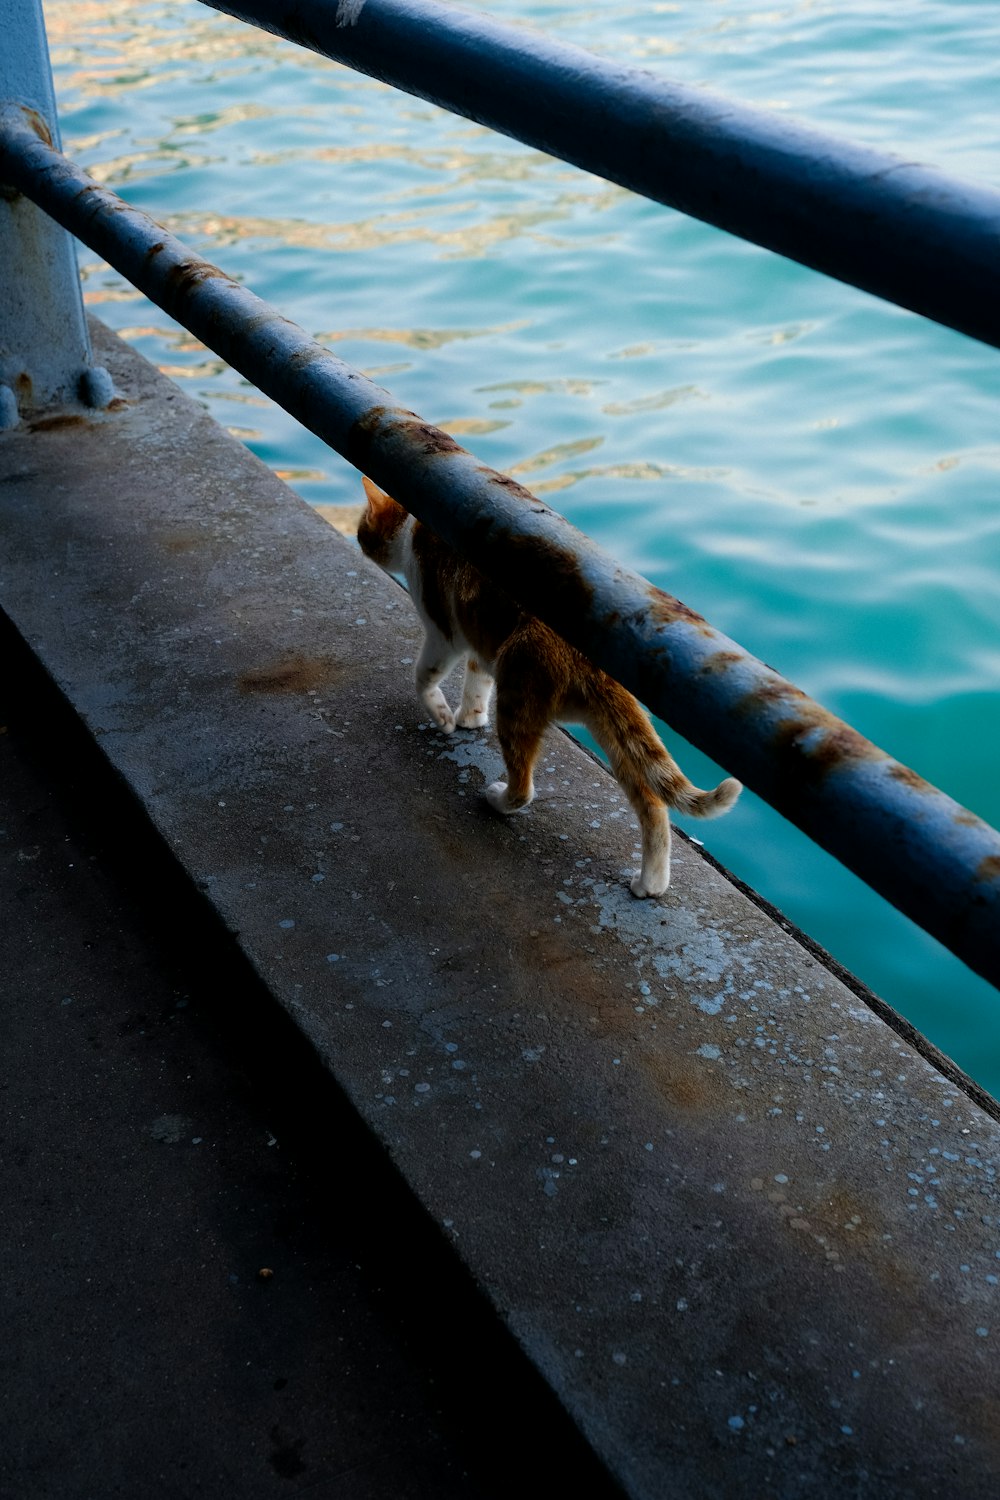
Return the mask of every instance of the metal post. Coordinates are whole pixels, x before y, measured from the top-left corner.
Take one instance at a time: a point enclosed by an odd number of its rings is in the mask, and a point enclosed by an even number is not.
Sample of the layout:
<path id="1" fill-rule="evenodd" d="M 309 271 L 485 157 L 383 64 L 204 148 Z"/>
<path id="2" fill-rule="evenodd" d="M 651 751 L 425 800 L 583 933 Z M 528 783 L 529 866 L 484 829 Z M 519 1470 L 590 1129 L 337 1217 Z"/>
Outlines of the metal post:
<path id="1" fill-rule="evenodd" d="M 107 372 L 93 365 L 73 240 L 67 232 L 16 190 L 0 187 L 0 430 L 16 425 L 22 412 L 57 400 L 78 399 L 91 406 L 105 406 L 114 392 Z M 17 103 L 28 110 L 40 137 L 59 147 L 59 130 L 41 0 L 0 0 L 0 105 Z"/>

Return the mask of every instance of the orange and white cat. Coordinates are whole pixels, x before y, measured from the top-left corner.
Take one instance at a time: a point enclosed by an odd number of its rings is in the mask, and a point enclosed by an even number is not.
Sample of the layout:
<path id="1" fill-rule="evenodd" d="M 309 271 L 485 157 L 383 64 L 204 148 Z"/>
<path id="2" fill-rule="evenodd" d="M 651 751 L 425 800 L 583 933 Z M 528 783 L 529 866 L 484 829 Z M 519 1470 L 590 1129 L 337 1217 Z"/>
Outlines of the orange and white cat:
<path id="1" fill-rule="evenodd" d="M 509 780 L 491 785 L 484 793 L 492 809 L 505 815 L 526 809 L 534 795 L 532 773 L 546 728 L 553 722 L 583 724 L 608 756 L 612 770 L 638 816 L 642 837 L 642 868 L 630 885 L 636 897 L 658 896 L 668 888 L 670 877 L 670 807 L 697 818 L 717 817 L 731 807 L 743 789 L 737 779 L 726 778 L 712 791 L 700 791 L 686 778 L 655 733 L 645 711 L 630 693 L 542 622 L 525 611 L 366 477 L 367 506 L 357 528 L 362 551 L 386 572 L 404 576 L 426 632 L 416 667 L 416 689 L 431 718 L 446 733 L 486 726 L 492 688 L 496 684 L 496 728 Z M 459 709 L 453 712 L 438 684 L 463 656 L 466 674 Z"/>

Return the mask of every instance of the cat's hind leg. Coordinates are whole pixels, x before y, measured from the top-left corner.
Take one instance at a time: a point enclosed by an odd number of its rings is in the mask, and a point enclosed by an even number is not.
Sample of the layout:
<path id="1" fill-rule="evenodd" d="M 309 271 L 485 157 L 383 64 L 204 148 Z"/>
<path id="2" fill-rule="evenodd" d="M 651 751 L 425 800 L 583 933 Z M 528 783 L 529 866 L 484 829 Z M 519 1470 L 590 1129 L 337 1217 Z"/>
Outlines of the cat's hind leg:
<path id="1" fill-rule="evenodd" d="M 646 715 L 635 699 L 616 683 L 602 675 L 595 683 L 598 690 L 588 693 L 581 718 L 609 759 L 612 771 L 628 798 L 639 822 L 641 834 L 642 862 L 640 872 L 629 881 L 632 894 L 640 899 L 664 894 L 670 883 L 671 831 L 667 802 L 656 782 L 656 771 L 667 756 Z"/>
<path id="2" fill-rule="evenodd" d="M 529 726 L 521 722 L 515 725 L 504 721 L 503 709 L 498 705 L 497 730 L 508 776 L 508 782 L 496 782 L 486 789 L 485 796 L 490 806 L 498 813 L 507 814 L 525 810 L 534 798 L 533 769 L 541 744 L 545 723 Z"/>
<path id="3" fill-rule="evenodd" d="M 493 685 L 493 678 L 483 670 L 476 659 L 471 656 L 467 659 L 461 704 L 455 722 L 458 727 L 467 729 L 482 728 L 488 724 L 489 703 Z"/>
<path id="4" fill-rule="evenodd" d="M 640 873 L 629 882 L 632 894 L 638 898 L 662 895 L 667 890 L 670 880 L 671 833 L 668 808 L 657 798 L 643 789 L 636 796 L 629 791 L 630 799 L 639 819 L 641 832 L 642 860 Z"/>
<path id="5" fill-rule="evenodd" d="M 545 729 L 553 718 L 553 686 L 537 674 L 537 663 L 510 642 L 502 651 L 497 663 L 497 733 L 508 776 L 507 782 L 497 782 L 487 788 L 485 795 L 490 806 L 499 813 L 508 814 L 525 809 L 534 798 L 533 769 L 539 753 Z"/>
<path id="6" fill-rule="evenodd" d="M 456 719 L 439 685 L 461 654 L 461 650 L 433 626 L 428 626 L 416 666 L 415 676 L 417 692 L 433 721 L 446 733 L 451 733 L 455 727 Z"/>

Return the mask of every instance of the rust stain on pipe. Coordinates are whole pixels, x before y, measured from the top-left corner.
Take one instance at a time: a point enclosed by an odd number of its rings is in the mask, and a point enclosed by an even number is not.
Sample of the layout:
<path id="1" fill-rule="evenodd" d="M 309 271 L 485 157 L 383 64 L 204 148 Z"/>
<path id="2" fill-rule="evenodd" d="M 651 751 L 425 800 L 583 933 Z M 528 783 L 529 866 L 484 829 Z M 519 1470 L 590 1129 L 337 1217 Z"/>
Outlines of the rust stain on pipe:
<path id="1" fill-rule="evenodd" d="M 29 106 L 21 106 L 21 110 L 27 123 L 34 133 L 49 147 L 53 147 L 53 138 L 48 123 L 40 112 Z"/>
<path id="2" fill-rule="evenodd" d="M 895 762 L 888 768 L 888 775 L 911 790 L 924 795 L 937 795 L 937 789 L 916 772 L 901 763 Z"/>
<path id="3" fill-rule="evenodd" d="M 166 276 L 167 284 L 177 297 L 182 298 L 207 281 L 216 279 L 236 287 L 240 286 L 234 279 L 208 261 L 198 259 L 183 261 L 171 267 Z"/>
<path id="4" fill-rule="evenodd" d="M 699 669 L 702 675 L 709 676 L 721 675 L 728 667 L 738 665 L 745 661 L 746 657 L 739 652 L 722 650 L 714 653 L 704 661 Z"/>
<path id="5" fill-rule="evenodd" d="M 746 718 L 759 720 L 769 707 L 789 707 L 789 716 L 778 721 L 770 731 L 771 744 L 776 753 L 788 756 L 817 780 L 863 762 L 890 761 L 891 757 L 842 720 L 812 701 L 802 690 L 780 679 L 763 683 L 739 699 L 737 711 Z M 913 774 L 900 765 L 898 779 L 904 781 Z"/>
<path id="6" fill-rule="evenodd" d="M 649 618 L 656 624 L 664 627 L 678 623 L 685 623 L 693 626 L 700 632 L 713 635 L 717 633 L 702 616 L 674 596 L 651 584 L 648 590 L 649 602 Z"/>

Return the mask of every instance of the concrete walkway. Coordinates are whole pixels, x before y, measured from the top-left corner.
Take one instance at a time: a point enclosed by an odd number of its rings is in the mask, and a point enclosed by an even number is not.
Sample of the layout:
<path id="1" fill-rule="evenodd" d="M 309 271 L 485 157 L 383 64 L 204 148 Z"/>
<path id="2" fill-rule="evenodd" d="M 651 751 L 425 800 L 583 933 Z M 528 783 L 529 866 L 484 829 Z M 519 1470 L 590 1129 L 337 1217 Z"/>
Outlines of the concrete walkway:
<path id="1" fill-rule="evenodd" d="M 612 1476 L 630 1496 L 994 1495 L 1000 1451 L 992 1394 L 1000 1372 L 998 1147 L 996 1110 L 891 1017 L 886 1018 L 689 845 L 679 847 L 674 886 L 662 903 L 635 903 L 623 881 L 635 866 L 632 818 L 612 782 L 563 736 L 553 735 L 536 807 L 506 824 L 485 813 L 477 793 L 499 764 L 490 736 L 443 737 L 419 723 L 410 681 L 418 634 L 406 599 L 190 402 L 103 332 L 98 347 L 128 405 L 13 432 L 0 445 L 0 524 L 6 541 L 1 603 L 265 987 L 301 1032 Z M 340 1135 L 332 1122 L 315 1147 L 336 1163 Z"/>

